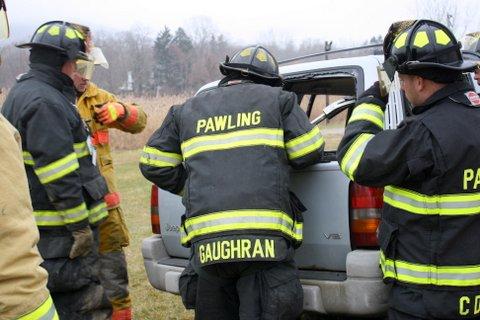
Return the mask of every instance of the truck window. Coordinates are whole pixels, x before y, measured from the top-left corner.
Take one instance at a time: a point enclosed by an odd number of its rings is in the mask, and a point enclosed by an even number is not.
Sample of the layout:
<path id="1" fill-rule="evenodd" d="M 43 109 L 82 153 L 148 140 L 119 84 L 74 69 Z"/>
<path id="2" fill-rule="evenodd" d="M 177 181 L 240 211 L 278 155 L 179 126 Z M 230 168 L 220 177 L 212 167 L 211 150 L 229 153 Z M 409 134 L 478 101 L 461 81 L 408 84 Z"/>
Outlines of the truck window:
<path id="1" fill-rule="evenodd" d="M 358 89 L 357 77 L 361 76 L 357 70 L 340 70 L 324 70 L 313 73 L 286 77 L 287 84 L 285 89 L 296 93 L 299 98 L 299 103 L 301 107 L 306 113 L 311 121 L 323 113 L 323 109 L 327 106 L 339 100 L 347 98 L 355 97 Z M 344 134 L 348 110 L 344 110 L 332 119 L 321 122 L 318 126 L 325 139 L 325 151 L 333 152 L 334 155 Z"/>
<path id="2" fill-rule="evenodd" d="M 344 133 L 348 110 L 344 110 L 334 118 L 330 120 L 326 120 L 317 125 L 325 139 L 325 151 L 336 151 Z M 320 115 L 325 107 L 334 102 L 346 98 L 342 95 L 314 95 L 308 94 L 303 96 L 299 106 L 306 112 L 313 98 L 313 102 L 309 116 L 310 121 L 314 119 Z"/>

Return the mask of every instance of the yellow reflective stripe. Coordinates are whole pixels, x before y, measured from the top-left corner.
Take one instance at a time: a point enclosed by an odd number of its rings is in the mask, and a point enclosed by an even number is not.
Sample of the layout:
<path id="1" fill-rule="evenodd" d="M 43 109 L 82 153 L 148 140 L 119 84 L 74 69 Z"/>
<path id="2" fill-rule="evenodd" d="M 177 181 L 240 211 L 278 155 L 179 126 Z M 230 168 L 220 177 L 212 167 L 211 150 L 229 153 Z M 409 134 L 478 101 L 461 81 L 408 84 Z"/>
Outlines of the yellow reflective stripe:
<path id="1" fill-rule="evenodd" d="M 369 141 L 373 138 L 374 134 L 360 134 L 355 140 L 349 148 L 343 158 L 341 162 L 341 170 L 352 180 L 354 180 L 354 175 L 356 171 L 364 151 Z"/>
<path id="2" fill-rule="evenodd" d="M 46 29 L 48 26 L 49 25 L 44 25 L 38 29 L 36 33 L 39 34 L 39 33 L 43 33 Z"/>
<path id="3" fill-rule="evenodd" d="M 234 217 L 264 217 L 277 218 L 286 221 L 289 225 L 293 224 L 293 219 L 288 215 L 280 211 L 268 210 L 252 209 L 254 210 L 236 210 L 219 212 L 203 215 L 196 217 L 190 218 L 185 221 L 185 227 L 189 227 L 203 222 L 218 220 Z"/>
<path id="4" fill-rule="evenodd" d="M 101 203 L 88 210 L 88 218 L 90 223 L 93 224 L 108 216 L 108 212 L 107 208 L 106 203 L 102 201 Z"/>
<path id="5" fill-rule="evenodd" d="M 407 32 L 403 32 L 400 36 L 397 37 L 394 43 L 394 46 L 398 49 L 403 47 L 404 46 L 405 46 L 408 33 Z"/>
<path id="6" fill-rule="evenodd" d="M 353 123 L 351 122 L 363 120 L 371 122 L 383 129 L 384 125 L 384 113 L 380 106 L 373 104 L 369 104 L 365 103 L 356 107 L 353 111 L 348 123 Z"/>
<path id="7" fill-rule="evenodd" d="M 384 278 L 393 278 L 404 282 L 427 285 L 448 286 L 476 286 L 480 285 L 480 265 L 448 266 L 425 265 L 408 262 L 400 260 L 387 259 L 382 251 L 380 253 L 380 260 L 381 268 L 384 274 Z"/>
<path id="8" fill-rule="evenodd" d="M 249 229 L 281 231 L 288 236 L 297 240 L 297 241 L 301 241 L 302 235 L 297 233 L 302 231 L 302 224 L 299 224 L 295 231 L 284 226 L 273 223 L 238 223 L 234 224 L 207 227 L 200 229 L 198 229 L 188 233 L 185 238 L 182 239 L 182 244 L 188 243 L 190 241 L 195 237 L 208 234 L 222 232 L 226 231 L 245 230 Z"/>
<path id="9" fill-rule="evenodd" d="M 444 30 L 438 29 L 433 33 L 435 33 L 436 43 L 442 45 L 447 45 L 451 40 Z"/>
<path id="10" fill-rule="evenodd" d="M 248 129 L 222 134 L 215 134 L 204 136 L 195 137 L 186 141 L 181 144 L 182 152 L 184 159 L 185 159 L 201 152 L 223 150 L 242 147 L 264 145 L 273 147 L 284 148 L 283 134 L 283 130 L 279 129 L 263 128 L 257 128 L 255 129 Z"/>
<path id="11" fill-rule="evenodd" d="M 46 184 L 47 183 L 52 182 L 65 176 L 79 168 L 79 164 L 75 153 L 72 153 L 64 157 L 45 166 L 34 169 L 35 172 L 39 179 L 42 184 Z"/>
<path id="12" fill-rule="evenodd" d="M 459 216 L 457 215 L 471 215 L 480 214 L 480 193 L 458 194 L 432 195 L 424 195 L 414 191 L 402 188 L 391 186 L 387 186 L 384 190 L 384 202 L 392 206 L 415 214 L 432 215 Z"/>
<path id="13" fill-rule="evenodd" d="M 56 25 L 52 25 L 54 26 L 51 26 L 47 32 L 52 36 L 58 36 L 60 33 L 60 27 Z"/>
<path id="14" fill-rule="evenodd" d="M 47 299 L 36 309 L 34 311 L 22 316 L 16 320 L 58 320 L 59 318 L 52 299 L 50 295 L 49 295 Z"/>
<path id="15" fill-rule="evenodd" d="M 162 151 L 151 147 L 144 147 L 142 155 L 139 162 L 150 166 L 161 167 L 174 167 L 178 165 L 182 162 L 182 155 L 180 154 Z"/>
<path id="16" fill-rule="evenodd" d="M 294 221 L 288 214 L 280 211 L 257 209 L 251 209 L 247 210 L 235 210 L 212 213 L 187 219 L 181 229 L 182 244 L 187 243 L 197 236 L 226 231 L 230 231 L 250 229 L 265 230 L 272 230 L 279 231 L 296 240 L 301 241 L 303 237 L 303 223 Z"/>
<path id="17" fill-rule="evenodd" d="M 76 207 L 69 209 L 61 211 L 51 210 L 34 210 L 34 215 L 36 222 L 37 226 L 63 226 L 67 224 L 74 223 L 81 221 L 88 218 L 88 212 L 85 203 L 83 203 Z"/>
<path id="18" fill-rule="evenodd" d="M 90 155 L 90 154 L 87 143 L 86 142 L 82 142 L 80 143 L 76 143 L 73 145 L 75 153 L 77 158 L 82 158 L 82 157 Z M 32 155 L 27 151 L 23 151 L 23 159 L 25 164 L 30 165 L 35 165 L 35 163 Z"/>
<path id="19" fill-rule="evenodd" d="M 90 153 L 88 147 L 87 142 L 79 142 L 81 143 L 76 143 L 72 146 L 74 146 L 74 150 L 76 154 L 77 158 L 82 158 L 82 157 L 90 155 Z"/>
<path id="20" fill-rule="evenodd" d="M 34 161 L 32 156 L 29 152 L 25 151 L 22 152 L 23 156 L 23 159 L 25 164 L 33 166 L 34 165 Z"/>
<path id="21" fill-rule="evenodd" d="M 323 146 L 325 142 L 320 132 L 319 128 L 316 125 L 312 130 L 300 136 L 290 140 L 285 143 L 289 159 L 292 160 L 303 156 L 317 150 Z"/>
<path id="22" fill-rule="evenodd" d="M 429 43 L 428 35 L 427 35 L 426 31 L 418 31 L 415 36 L 414 42 L 413 45 L 419 48 L 423 48 L 425 46 Z"/>

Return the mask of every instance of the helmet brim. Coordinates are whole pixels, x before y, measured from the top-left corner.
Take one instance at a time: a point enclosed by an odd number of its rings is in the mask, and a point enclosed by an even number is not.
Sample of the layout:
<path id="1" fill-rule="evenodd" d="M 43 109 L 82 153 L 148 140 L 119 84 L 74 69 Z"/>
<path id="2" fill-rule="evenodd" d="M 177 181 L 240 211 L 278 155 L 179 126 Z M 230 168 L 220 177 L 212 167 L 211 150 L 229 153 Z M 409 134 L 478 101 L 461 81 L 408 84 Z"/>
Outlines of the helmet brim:
<path id="1" fill-rule="evenodd" d="M 254 70 L 250 68 L 245 68 L 229 65 L 227 65 L 223 63 L 220 64 L 220 69 L 223 75 L 228 75 L 228 71 L 238 72 L 242 74 L 252 75 L 258 77 L 272 81 L 279 80 L 281 81 L 283 79 L 279 76 L 271 76 L 259 73 Z"/>
<path id="2" fill-rule="evenodd" d="M 429 68 L 437 69 L 442 70 L 448 70 L 452 71 L 467 72 L 474 71 L 477 67 L 477 63 L 472 61 L 461 61 L 449 64 L 443 64 L 431 62 L 426 62 L 410 61 L 405 63 L 406 70 L 417 70 Z"/>
<path id="3" fill-rule="evenodd" d="M 25 43 L 17 44 L 16 47 L 24 49 L 29 48 L 39 48 L 50 49 L 58 51 L 68 56 L 68 51 L 63 48 L 56 46 L 47 44 L 37 43 L 27 42 L 29 43 Z M 74 58 L 75 59 L 90 61 L 89 56 L 85 53 L 81 51 L 78 51 L 78 52 Z"/>

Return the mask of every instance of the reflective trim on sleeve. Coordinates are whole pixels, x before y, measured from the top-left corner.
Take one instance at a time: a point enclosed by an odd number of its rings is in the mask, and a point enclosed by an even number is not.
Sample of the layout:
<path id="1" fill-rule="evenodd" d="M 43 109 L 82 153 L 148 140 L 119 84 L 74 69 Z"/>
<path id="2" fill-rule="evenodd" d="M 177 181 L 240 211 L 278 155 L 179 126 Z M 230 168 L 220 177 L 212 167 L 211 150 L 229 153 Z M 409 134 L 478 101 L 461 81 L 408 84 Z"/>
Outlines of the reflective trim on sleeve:
<path id="1" fill-rule="evenodd" d="M 408 262 L 400 260 L 394 260 L 385 257 L 384 253 L 380 250 L 380 264 L 385 278 L 392 278 L 404 282 L 425 285 L 448 286 L 458 286 L 463 287 L 480 285 L 480 265 L 448 266 L 425 265 Z"/>
<path id="2" fill-rule="evenodd" d="M 361 158 L 368 143 L 374 136 L 373 134 L 368 134 L 364 133 L 359 135 L 351 145 L 342 159 L 341 164 L 341 169 L 353 182 L 355 173 L 357 169 Z"/>
<path id="3" fill-rule="evenodd" d="M 75 152 L 68 155 L 45 166 L 34 169 L 34 170 L 40 181 L 43 184 L 49 183 L 59 179 L 69 174 L 79 168 L 79 164 Z"/>
<path id="4" fill-rule="evenodd" d="M 25 164 L 29 165 L 34 166 L 34 163 L 35 164 L 32 156 L 29 152 L 25 151 L 22 152 L 23 155 L 23 159 Z"/>
<path id="5" fill-rule="evenodd" d="M 316 125 L 312 130 L 300 136 L 290 140 L 285 143 L 289 159 L 292 160 L 303 156 L 321 148 L 325 143 L 324 139 L 321 134 L 319 129 Z"/>
<path id="6" fill-rule="evenodd" d="M 74 150 L 76 154 L 77 158 L 81 158 L 87 156 L 91 155 L 90 154 L 88 147 L 87 142 L 83 142 L 79 143 L 75 143 L 74 146 Z"/>
<path id="7" fill-rule="evenodd" d="M 102 201 L 101 203 L 93 207 L 88 210 L 88 215 L 89 223 L 93 224 L 99 221 L 108 216 L 108 212 L 106 203 Z"/>
<path id="8" fill-rule="evenodd" d="M 353 123 L 351 122 L 363 120 L 371 122 L 383 129 L 384 127 L 384 112 L 379 105 L 373 104 L 364 103 L 354 108 L 354 109 L 348 123 Z"/>
<path id="9" fill-rule="evenodd" d="M 279 129 L 265 128 L 256 128 L 254 129 L 248 129 L 222 134 L 215 134 L 195 137 L 186 141 L 181 144 L 182 152 L 184 159 L 203 152 L 224 150 L 252 146 L 268 146 L 278 148 L 284 148 L 283 134 L 283 130 Z"/>
<path id="10" fill-rule="evenodd" d="M 83 203 L 76 207 L 66 210 L 62 211 L 48 210 L 34 210 L 34 215 L 36 222 L 37 226 L 64 226 L 64 225 L 78 222 L 88 218 L 88 212 L 85 203 Z"/>
<path id="11" fill-rule="evenodd" d="M 155 148 L 151 147 L 145 146 L 140 159 L 140 163 L 151 166 L 158 167 L 175 167 L 182 163 L 182 155 L 180 154 L 169 152 L 161 151 Z"/>
<path id="12" fill-rule="evenodd" d="M 76 143 L 73 145 L 75 153 L 77 158 L 81 158 L 90 155 L 90 153 L 88 147 L 87 142 L 83 142 L 79 143 Z M 35 164 L 34 160 L 31 154 L 27 151 L 23 151 L 23 159 L 25 164 L 29 165 L 34 166 Z"/>
<path id="13" fill-rule="evenodd" d="M 59 318 L 51 296 L 49 295 L 48 297 L 38 308 L 31 312 L 18 318 L 17 320 L 58 320 Z"/>
<path id="14" fill-rule="evenodd" d="M 217 212 L 187 219 L 182 227 L 182 244 L 189 243 L 194 237 L 228 231 L 245 230 L 267 230 L 278 231 L 297 241 L 302 241 L 303 237 L 303 223 L 294 221 L 289 215 L 283 212 L 279 211 L 255 209 L 249 210 L 236 210 Z"/>
<path id="15" fill-rule="evenodd" d="M 384 202 L 393 207 L 416 214 L 429 215 L 462 216 L 460 215 L 473 215 L 480 214 L 480 193 L 447 194 L 443 195 L 426 195 L 407 189 L 391 186 L 387 186 L 384 190 Z"/>

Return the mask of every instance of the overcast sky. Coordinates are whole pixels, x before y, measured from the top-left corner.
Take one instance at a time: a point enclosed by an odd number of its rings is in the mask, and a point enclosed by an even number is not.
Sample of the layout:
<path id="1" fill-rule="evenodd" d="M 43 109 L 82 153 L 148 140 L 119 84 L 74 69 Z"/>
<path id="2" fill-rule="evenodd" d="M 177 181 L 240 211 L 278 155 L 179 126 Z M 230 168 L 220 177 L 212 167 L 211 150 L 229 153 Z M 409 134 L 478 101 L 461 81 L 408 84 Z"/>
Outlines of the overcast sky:
<path id="1" fill-rule="evenodd" d="M 384 34 L 393 21 L 417 17 L 419 0 L 338 0 L 334 1 L 318 0 L 277 1 L 253 0 L 218 1 L 210 0 L 197 1 L 171 0 L 6 0 L 13 39 L 18 41 L 27 38 L 41 23 L 51 20 L 64 20 L 76 22 L 90 26 L 95 31 L 120 31 L 140 27 L 148 30 L 153 37 L 166 25 L 173 29 L 183 26 L 189 31 L 202 22 L 209 21 L 217 33 L 224 34 L 228 39 L 240 44 L 247 44 L 274 39 L 278 42 L 289 40 L 299 43 L 306 39 L 328 39 L 338 43 L 360 43 L 374 35 Z M 457 15 L 459 19 L 467 19 L 462 9 L 480 0 L 450 0 L 460 8 Z M 479 27 L 478 16 L 479 9 L 470 12 L 469 18 L 475 19 L 475 23 L 468 27 Z M 423 0 L 423 2 L 436 3 L 432 0 Z"/>

